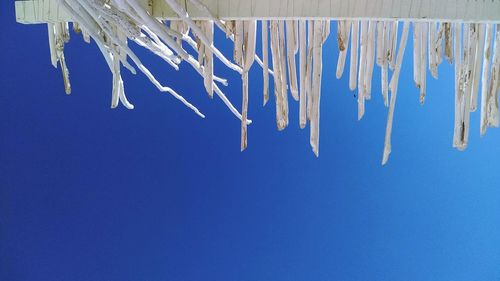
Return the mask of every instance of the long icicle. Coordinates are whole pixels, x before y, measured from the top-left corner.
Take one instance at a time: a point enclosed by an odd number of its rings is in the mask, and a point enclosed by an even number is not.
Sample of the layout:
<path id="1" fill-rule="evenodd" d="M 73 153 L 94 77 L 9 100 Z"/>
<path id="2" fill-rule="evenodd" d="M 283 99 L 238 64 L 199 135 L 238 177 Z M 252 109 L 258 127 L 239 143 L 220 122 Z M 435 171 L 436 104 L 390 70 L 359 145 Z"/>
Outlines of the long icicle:
<path id="1" fill-rule="evenodd" d="M 350 63 L 349 89 L 353 92 L 356 88 L 357 75 L 358 61 L 358 54 L 359 26 L 359 22 L 355 20 L 352 24 L 351 41 Z"/>
<path id="2" fill-rule="evenodd" d="M 380 45 L 382 53 L 381 77 L 381 90 L 383 98 L 384 104 L 387 108 L 389 106 L 388 85 L 388 68 L 389 70 L 388 62 L 390 50 L 389 43 L 390 43 L 389 38 L 389 24 L 384 21 L 383 26 L 383 32 L 382 41 Z"/>
<path id="3" fill-rule="evenodd" d="M 360 55 L 358 75 L 358 120 L 361 120 L 363 118 L 365 110 L 365 99 L 366 87 L 364 78 L 366 74 L 367 63 L 368 33 L 368 22 L 364 20 L 361 21 L 360 36 Z"/>
<path id="4" fill-rule="evenodd" d="M 297 22 L 293 20 L 286 20 L 286 38 L 287 58 L 288 72 L 290 84 L 290 91 L 293 97 L 297 102 L 299 99 L 299 95 L 297 78 L 296 69 L 296 59 L 295 57 L 297 52 L 298 42 L 298 30 Z"/>
<path id="5" fill-rule="evenodd" d="M 454 49 L 453 53 L 455 66 L 455 115 L 453 143 L 453 147 L 457 148 L 460 147 L 460 136 L 462 131 L 463 125 L 461 113 L 460 108 L 460 104 L 462 88 L 462 84 L 460 82 L 461 73 L 462 69 L 461 48 L 461 23 L 454 23 Z"/>
<path id="6" fill-rule="evenodd" d="M 492 50 L 493 24 L 486 24 L 485 39 L 483 54 L 482 76 L 481 81 L 481 101 L 480 124 L 480 135 L 483 136 L 485 135 L 488 125 L 487 110 L 487 106 L 489 103 L 490 96 L 488 91 L 490 70 L 490 61 Z"/>
<path id="7" fill-rule="evenodd" d="M 487 101 L 487 118 L 489 127 L 499 127 L 500 120 L 499 111 L 499 101 L 500 79 L 500 24 L 496 24 L 496 32 L 494 44 L 494 50 L 492 63 L 488 93 L 489 98 Z"/>
<path id="8" fill-rule="evenodd" d="M 351 25 L 351 21 L 343 20 L 345 21 L 339 21 L 338 28 L 338 33 L 339 51 L 340 51 L 337 64 L 336 74 L 336 78 L 339 79 L 342 77 L 344 71 L 347 54 L 349 48 L 349 44 Z"/>
<path id="9" fill-rule="evenodd" d="M 371 87 L 373 73 L 375 54 L 375 41 L 376 25 L 377 25 L 375 21 L 370 21 L 368 29 L 368 39 L 367 52 L 366 73 L 364 78 L 365 92 L 365 99 L 370 101 L 371 97 Z"/>
<path id="10" fill-rule="evenodd" d="M 269 99 L 269 75 L 268 70 L 269 72 L 268 62 L 269 60 L 268 55 L 268 51 L 269 47 L 268 40 L 269 36 L 268 35 L 268 24 L 267 20 L 262 20 L 262 26 L 261 30 L 262 36 L 262 54 L 263 68 L 262 66 L 263 72 L 263 105 L 265 106 L 267 103 Z"/>
<path id="11" fill-rule="evenodd" d="M 301 129 L 305 128 L 307 121 L 306 94 L 307 95 L 306 85 L 307 61 L 307 47 L 306 42 L 307 38 L 306 31 L 306 20 L 299 20 L 299 64 L 300 62 L 299 70 L 300 90 L 299 95 L 299 125 Z"/>
<path id="12" fill-rule="evenodd" d="M 479 88 L 479 83 L 481 75 L 481 63 L 483 58 L 482 53 L 484 51 L 485 37 L 485 24 L 476 24 L 476 41 L 474 53 L 472 78 L 472 87 L 470 111 L 474 113 L 477 109 L 478 96 Z"/>
<path id="13" fill-rule="evenodd" d="M 403 30 L 401 38 L 400 45 L 398 52 L 397 57 L 395 68 L 390 84 L 391 95 L 391 99 L 388 114 L 386 130 L 384 149 L 382 162 L 382 166 L 386 164 L 389 158 L 391 151 L 391 139 L 393 119 L 395 106 L 397 95 L 398 81 L 406 45 L 408 34 L 409 27 L 409 23 L 405 22 L 403 26 Z"/>
<path id="14" fill-rule="evenodd" d="M 319 154 L 319 133 L 320 111 L 321 86 L 322 68 L 322 47 L 329 33 L 325 33 L 326 25 L 330 23 L 327 21 L 315 20 L 313 24 L 314 24 L 314 29 L 313 64 L 312 80 L 313 82 L 312 86 L 311 101 L 312 105 L 311 122 L 311 126 L 310 143 L 313 151 L 318 158 Z"/>
<path id="15" fill-rule="evenodd" d="M 243 41 L 244 53 L 242 59 L 242 70 L 243 68 L 242 79 L 243 88 L 242 95 L 242 111 L 241 134 L 241 152 L 247 148 L 247 126 L 248 104 L 248 73 L 254 61 L 255 57 L 256 31 L 256 20 L 248 20 L 244 22 Z"/>

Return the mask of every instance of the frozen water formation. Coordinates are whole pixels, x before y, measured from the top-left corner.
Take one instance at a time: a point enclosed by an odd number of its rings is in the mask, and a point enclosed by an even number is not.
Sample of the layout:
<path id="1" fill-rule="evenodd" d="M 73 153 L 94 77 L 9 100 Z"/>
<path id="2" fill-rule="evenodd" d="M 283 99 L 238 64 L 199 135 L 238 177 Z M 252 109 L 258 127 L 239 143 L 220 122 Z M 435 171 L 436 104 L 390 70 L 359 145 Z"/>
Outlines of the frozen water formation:
<path id="1" fill-rule="evenodd" d="M 209 97 L 217 96 L 241 122 L 241 151 L 247 147 L 248 104 L 248 73 L 251 67 L 257 64 L 261 66 L 263 79 L 263 105 L 269 101 L 270 78 L 272 78 L 278 131 L 285 129 L 289 123 L 289 99 L 299 103 L 299 124 L 302 129 L 309 123 L 311 148 L 319 156 L 319 129 L 323 46 L 330 34 L 331 21 L 336 20 L 339 57 L 335 74 L 338 79 L 345 73 L 349 76 L 349 90 L 357 91 L 358 119 L 363 119 L 366 101 L 371 99 L 374 66 L 381 67 L 381 99 L 388 109 L 386 132 L 382 163 L 386 164 L 391 150 L 391 134 L 400 73 L 404 53 L 409 40 L 413 45 L 413 81 L 420 92 L 420 104 L 425 102 L 428 69 L 433 78 L 438 78 L 438 66 L 445 60 L 455 65 L 455 117 L 453 146 L 461 151 L 467 147 L 471 112 L 480 109 L 480 135 L 485 134 L 487 127 L 499 127 L 500 51 L 500 0 L 476 1 L 463 0 L 445 1 L 403 0 L 394 2 L 390 0 L 289 0 L 285 1 L 253 0 L 31 0 L 16 2 L 17 21 L 24 23 L 47 23 L 51 63 L 61 69 L 66 93 L 71 94 L 71 86 L 63 48 L 70 38 L 69 22 L 75 33 L 81 33 L 86 42 L 95 41 L 113 74 L 111 108 L 117 107 L 120 103 L 128 109 L 135 108 L 126 97 L 121 71 L 125 69 L 135 74 L 137 70 L 147 77 L 160 91 L 170 94 L 200 117 L 205 117 L 194 105 L 173 89 L 160 83 L 127 44 L 133 42 L 147 49 L 176 70 L 183 61 L 197 71 Z M 228 68 L 242 76 L 242 106 L 239 112 L 221 90 L 221 85 L 227 85 L 227 81 L 214 73 L 214 60 L 219 60 Z M 215 29 L 221 29 L 234 44 L 233 58 L 227 58 L 218 50 L 214 40 Z M 257 29 L 260 22 L 262 54 L 256 54 Z M 350 65 L 345 65 L 348 52 L 350 56 Z M 414 38 L 408 38 L 410 27 Z M 479 94 L 482 100 L 478 106 Z"/>

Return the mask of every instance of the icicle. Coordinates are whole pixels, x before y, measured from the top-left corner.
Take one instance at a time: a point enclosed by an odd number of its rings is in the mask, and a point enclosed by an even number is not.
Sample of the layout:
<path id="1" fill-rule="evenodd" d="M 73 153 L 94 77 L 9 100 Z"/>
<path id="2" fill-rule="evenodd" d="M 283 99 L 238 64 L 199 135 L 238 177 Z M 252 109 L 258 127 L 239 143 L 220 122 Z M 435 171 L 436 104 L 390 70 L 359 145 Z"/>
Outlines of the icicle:
<path id="1" fill-rule="evenodd" d="M 57 23 L 53 26 L 55 26 L 55 44 L 57 60 L 60 64 L 61 71 L 63 78 L 65 91 L 67 95 L 71 94 L 71 86 L 69 78 L 69 72 L 66 63 L 64 53 L 64 47 L 65 43 L 69 40 L 69 36 L 66 30 L 66 23 Z"/>
<path id="2" fill-rule="evenodd" d="M 437 66 L 441 65 L 441 64 L 443 60 L 443 41 L 444 37 L 445 27 L 443 23 L 441 23 L 440 22 L 439 27 L 437 34 L 437 38 L 435 44 L 434 51 L 435 49 L 436 60 Z M 436 78 L 435 76 L 436 80 L 438 77 L 437 68 L 436 70 Z"/>
<path id="3" fill-rule="evenodd" d="M 346 51 L 345 42 L 346 44 L 344 36 L 345 32 L 344 30 L 346 23 L 346 21 L 344 20 L 338 20 L 337 25 L 337 36 L 338 48 L 340 52 Z"/>
<path id="4" fill-rule="evenodd" d="M 345 62 L 349 46 L 350 33 L 351 27 L 351 21 L 339 21 L 338 27 L 339 47 L 340 52 L 338 58 L 336 73 L 336 78 L 339 79 L 342 77 L 344 70 L 345 66 Z M 342 47 L 343 49 L 340 48 Z"/>
<path id="5" fill-rule="evenodd" d="M 472 87 L 471 83 L 474 52 L 475 34 L 476 34 L 474 25 L 467 22 L 464 26 L 464 42 L 463 61 L 461 75 L 461 90 L 460 101 L 461 121 L 462 124 L 461 129 L 459 136 L 459 143 L 457 148 L 461 150 L 467 149 L 469 134 L 470 112 L 471 91 Z"/>
<path id="6" fill-rule="evenodd" d="M 308 61 L 307 63 L 306 28 L 306 20 L 299 20 L 299 58 L 300 62 L 299 71 L 300 86 L 299 109 L 299 125 L 301 129 L 305 128 L 307 121 L 306 96 L 306 77 L 307 69 Z"/>
<path id="7" fill-rule="evenodd" d="M 482 76 L 481 81 L 481 102 L 480 125 L 480 135 L 483 136 L 486 132 L 488 125 L 488 121 L 487 114 L 489 102 L 491 98 L 488 86 L 489 86 L 490 62 L 492 48 L 493 26 L 492 24 L 486 24 L 485 39 L 483 54 Z"/>
<path id="8" fill-rule="evenodd" d="M 414 82 L 417 88 L 420 88 L 421 84 L 420 79 L 421 70 L 420 72 L 421 65 L 420 67 L 421 60 L 420 57 L 421 53 L 420 48 L 421 48 L 421 44 L 420 42 L 422 38 L 421 33 L 421 24 L 418 22 L 414 22 L 413 25 L 413 76 Z"/>
<path id="9" fill-rule="evenodd" d="M 112 42 L 107 42 L 109 46 L 112 46 L 111 51 L 112 56 L 113 70 L 112 68 L 113 80 L 112 97 L 111 108 L 116 108 L 120 100 L 127 109 L 134 109 L 134 107 L 128 100 L 125 95 L 124 90 L 124 86 L 123 81 L 121 77 L 120 62 L 122 60 L 126 60 L 127 56 L 125 52 L 122 52 L 120 48 L 116 45 L 111 43 Z M 116 33 L 118 38 L 123 44 L 127 44 L 127 37 L 123 33 L 118 30 L 116 26 L 111 27 Z"/>
<path id="10" fill-rule="evenodd" d="M 426 23 L 421 23 L 420 28 L 421 26 L 420 33 L 421 31 L 420 40 L 420 61 L 419 65 L 420 69 L 419 81 L 420 85 L 420 103 L 424 105 L 426 93 L 427 59 L 426 56 L 428 52 L 427 51 L 428 46 L 427 42 L 428 36 L 428 24 Z"/>
<path id="11" fill-rule="evenodd" d="M 213 54 L 210 48 L 205 47 L 203 57 L 204 55 L 204 85 L 207 92 L 210 98 L 213 98 L 213 79 L 214 81 L 213 74 Z M 212 21 L 206 21 L 202 24 L 203 28 L 202 31 L 204 31 L 211 44 L 212 42 L 213 44 L 214 29 Z"/>
<path id="12" fill-rule="evenodd" d="M 311 123 L 310 130 L 311 128 L 310 143 L 313 151 L 318 158 L 319 154 L 319 133 L 320 111 L 321 86 L 322 68 L 322 47 L 328 35 L 327 26 L 330 22 L 326 21 L 314 20 L 314 33 L 313 60 L 312 85 L 311 102 L 312 106 L 311 119 Z"/>
<path id="13" fill-rule="evenodd" d="M 243 22 L 241 21 L 236 21 L 234 22 L 235 26 L 234 37 L 235 38 L 234 43 L 234 49 L 233 58 L 235 62 L 239 65 L 242 65 L 243 55 L 243 41 L 244 37 L 243 30 Z"/>
<path id="14" fill-rule="evenodd" d="M 383 52 L 382 56 L 381 83 L 382 93 L 384 104 L 387 108 L 389 106 L 388 89 L 388 56 L 390 52 L 389 44 L 388 23 L 384 21 L 383 26 L 383 32 L 382 41 L 380 45 L 381 48 Z"/>
<path id="15" fill-rule="evenodd" d="M 370 20 L 368 30 L 368 35 L 367 54 L 366 71 L 364 83 L 365 87 L 365 99 L 370 101 L 371 97 L 371 86 L 373 73 L 375 54 L 375 42 L 376 22 Z"/>
<path id="16" fill-rule="evenodd" d="M 293 98 L 297 101 L 299 100 L 298 87 L 296 69 L 296 61 L 295 56 L 297 51 L 298 43 L 297 29 L 297 25 L 296 21 L 288 20 L 286 22 L 286 40 L 288 72 L 290 84 L 290 91 Z"/>
<path id="17" fill-rule="evenodd" d="M 408 34 L 409 27 L 409 23 L 405 22 L 403 26 L 403 30 L 398 53 L 394 72 L 390 83 L 391 97 L 390 105 L 388 114 L 386 130 L 384 149 L 383 156 L 382 165 L 386 164 L 389 158 L 391 151 L 391 139 L 393 119 L 395 106 L 397 95 L 398 81 L 406 45 Z"/>
<path id="18" fill-rule="evenodd" d="M 368 22 L 363 20 L 361 21 L 360 36 L 360 55 L 358 75 L 358 120 L 361 120 L 364 115 L 365 105 L 365 96 L 366 90 L 365 79 L 367 64 L 366 65 L 367 60 L 368 30 Z"/>
<path id="19" fill-rule="evenodd" d="M 437 47 L 438 37 L 437 22 L 431 22 L 429 25 L 429 31 L 428 50 L 429 68 L 432 76 L 436 79 L 437 79 L 438 75 L 437 69 L 438 65 L 438 51 Z"/>
<path id="20" fill-rule="evenodd" d="M 262 34 L 262 47 L 263 75 L 263 105 L 265 106 L 267 103 L 269 99 L 269 75 L 268 70 L 269 72 L 268 62 L 269 60 L 268 55 L 268 51 L 269 47 L 268 40 L 269 36 L 268 35 L 268 27 L 267 20 L 262 20 L 262 26 L 261 30 Z"/>
<path id="21" fill-rule="evenodd" d="M 53 23 L 49 23 L 47 24 L 48 32 L 48 36 L 49 46 L 51 61 L 52 65 L 56 68 L 57 68 L 57 63 L 58 61 L 57 56 L 56 45 L 55 41 L 56 41 L 54 32 L 54 25 Z"/>
<path id="22" fill-rule="evenodd" d="M 256 31 L 256 24 L 255 20 L 248 20 L 243 23 L 244 28 L 243 33 L 243 45 L 244 53 L 242 59 L 242 67 L 243 71 L 242 76 L 243 87 L 242 96 L 242 111 L 241 134 L 241 152 L 247 148 L 247 125 L 248 103 L 248 73 L 254 61 L 255 57 Z"/>
<path id="23" fill-rule="evenodd" d="M 454 48 L 453 55 L 454 53 L 455 73 L 455 121 L 454 128 L 453 147 L 458 148 L 462 146 L 461 141 L 461 137 L 463 134 L 463 118 L 461 112 L 461 106 L 462 92 L 461 73 L 462 69 L 461 48 L 461 23 L 454 23 Z"/>
<path id="24" fill-rule="evenodd" d="M 396 61 L 396 50 L 397 46 L 398 30 L 398 22 L 397 20 L 392 22 L 391 33 L 390 39 L 391 41 L 391 50 L 389 58 L 389 65 L 391 70 L 394 70 Z"/>
<path id="25" fill-rule="evenodd" d="M 307 33 L 308 35 L 307 49 L 308 47 L 307 57 L 306 76 L 305 80 L 306 98 L 306 104 L 307 120 L 311 120 L 311 109 L 312 105 L 311 101 L 312 85 L 312 76 L 313 58 L 314 36 L 315 35 L 314 30 L 314 21 L 310 20 L 307 25 L 308 31 Z"/>
<path id="26" fill-rule="evenodd" d="M 286 96 L 283 97 L 282 87 L 286 87 L 282 84 L 283 80 L 279 78 L 283 76 L 282 75 L 281 63 L 279 47 L 279 32 L 278 21 L 274 20 L 270 21 L 271 31 L 271 46 L 272 60 L 274 72 L 274 90 L 276 101 L 276 116 L 277 126 L 278 130 L 282 130 L 286 127 L 287 121 L 285 117 L 287 114 L 287 109 L 285 105 L 285 100 Z"/>
<path id="27" fill-rule="evenodd" d="M 205 52 L 205 45 L 203 44 L 198 36 L 195 36 L 197 50 L 198 56 L 197 61 L 198 59 L 198 64 L 203 65 L 203 63 Z M 196 25 L 198 25 L 202 31 L 203 32 L 205 33 L 202 21 L 194 21 Z"/>
<path id="28" fill-rule="evenodd" d="M 445 45 L 444 52 L 445 58 L 447 58 L 450 64 L 453 62 L 453 54 L 452 50 L 453 46 L 452 41 L 453 41 L 452 32 L 451 30 L 452 24 L 448 22 L 444 22 L 446 23 L 443 23 L 444 27 L 444 31 Z"/>
<path id="29" fill-rule="evenodd" d="M 355 20 L 352 24 L 351 44 L 350 63 L 350 68 L 349 87 L 351 91 L 354 91 L 356 88 L 358 61 L 358 42 L 359 34 L 358 36 L 359 28 L 359 22 Z"/>
<path id="30" fill-rule="evenodd" d="M 282 87 L 281 88 L 283 100 L 283 104 L 285 109 L 283 118 L 285 122 L 285 127 L 288 126 L 289 119 L 288 116 L 289 111 L 288 106 L 288 88 L 286 76 L 286 57 L 285 50 L 286 52 L 285 45 L 285 24 L 284 20 L 278 20 L 278 27 L 279 33 L 278 31 L 279 41 L 279 48 L 278 50 L 280 54 L 279 58 L 280 60 L 280 70 Z"/>
<path id="31" fill-rule="evenodd" d="M 471 73 L 472 79 L 471 100 L 470 111 L 475 112 L 477 108 L 477 103 L 479 88 L 479 82 L 481 74 L 482 51 L 484 50 L 485 34 L 485 24 L 476 24 L 475 27 L 476 33 L 475 40 L 473 57 L 472 74 Z"/>
<path id="32" fill-rule="evenodd" d="M 377 66 L 382 67 L 385 48 L 384 37 L 384 25 L 385 25 L 383 21 L 378 21 L 376 24 L 376 62 Z"/>
<path id="33" fill-rule="evenodd" d="M 499 101 L 500 79 L 500 24 L 496 24 L 496 32 L 494 44 L 494 50 L 489 84 L 487 104 L 487 123 L 489 127 L 499 127 L 500 120 L 499 115 Z"/>

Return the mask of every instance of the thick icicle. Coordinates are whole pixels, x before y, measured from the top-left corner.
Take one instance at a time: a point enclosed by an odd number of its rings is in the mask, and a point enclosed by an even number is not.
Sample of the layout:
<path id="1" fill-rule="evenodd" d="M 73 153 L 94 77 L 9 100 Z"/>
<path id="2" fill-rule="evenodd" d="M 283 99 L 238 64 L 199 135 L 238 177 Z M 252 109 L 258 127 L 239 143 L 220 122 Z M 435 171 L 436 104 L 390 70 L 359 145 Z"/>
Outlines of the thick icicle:
<path id="1" fill-rule="evenodd" d="M 286 118 L 288 109 L 285 105 L 285 100 L 287 96 L 283 97 L 282 87 L 287 87 L 283 85 L 281 77 L 282 77 L 281 61 L 279 47 L 279 32 L 278 21 L 272 20 L 270 23 L 271 48 L 273 68 L 274 70 L 274 92 L 276 100 L 276 115 L 277 127 L 279 131 L 285 129 L 287 122 Z"/>
<path id="2" fill-rule="evenodd" d="M 312 85 L 311 102 L 312 106 L 311 119 L 311 123 L 310 130 L 311 128 L 310 142 L 312 149 L 316 156 L 319 156 L 319 133 L 320 111 L 321 86 L 322 68 L 322 47 L 329 33 L 324 31 L 327 27 L 328 21 L 315 20 L 313 24 L 314 24 L 314 35 L 313 58 Z"/>

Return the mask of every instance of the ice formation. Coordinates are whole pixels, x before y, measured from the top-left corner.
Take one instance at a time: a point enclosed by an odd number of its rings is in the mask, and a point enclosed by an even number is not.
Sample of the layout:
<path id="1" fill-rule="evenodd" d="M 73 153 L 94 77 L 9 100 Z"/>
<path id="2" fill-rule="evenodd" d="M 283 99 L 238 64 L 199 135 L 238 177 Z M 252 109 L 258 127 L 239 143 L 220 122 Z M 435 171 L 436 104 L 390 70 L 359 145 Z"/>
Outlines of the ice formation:
<path id="1" fill-rule="evenodd" d="M 299 101 L 299 123 L 301 128 L 310 127 L 310 143 L 314 154 L 319 155 L 319 129 L 323 46 L 330 34 L 331 21 L 326 19 L 221 20 L 211 15 L 207 7 L 198 0 L 187 1 L 205 13 L 206 20 L 196 20 L 191 18 L 184 7 L 175 0 L 162 0 L 177 14 L 178 20 L 160 20 L 154 17 L 136 0 L 57 0 L 60 7 L 72 16 L 74 32 L 82 34 L 85 41 L 94 40 L 102 53 L 113 76 L 111 107 L 116 107 L 120 103 L 128 109 L 134 109 L 125 94 L 121 73 L 123 67 L 134 73 L 138 69 L 162 92 L 169 93 L 198 115 L 204 117 L 200 111 L 172 88 L 162 85 L 127 45 L 130 40 L 149 50 L 175 69 L 184 61 L 198 72 L 209 97 L 218 96 L 235 116 L 241 120 L 241 151 L 247 147 L 248 103 L 248 71 L 257 62 L 263 69 L 263 104 L 268 103 L 270 78 L 273 82 L 277 128 L 283 131 L 289 124 L 289 100 Z M 438 67 L 445 59 L 455 65 L 455 120 L 453 146 L 461 151 L 467 147 L 469 133 L 470 113 L 476 111 L 480 92 L 480 134 L 484 135 L 487 127 L 499 127 L 498 97 L 500 86 L 500 24 L 488 23 L 420 21 L 396 20 L 341 19 L 337 21 L 337 37 L 339 53 L 335 77 L 340 78 L 346 68 L 349 76 L 349 88 L 353 91 L 357 89 L 358 119 L 363 118 L 365 111 L 365 101 L 370 100 L 373 92 L 372 85 L 374 65 L 381 67 L 381 93 L 384 105 L 388 108 L 387 124 L 382 163 L 386 164 L 391 150 L 391 134 L 400 72 L 411 26 L 413 30 L 413 79 L 420 92 L 420 103 L 425 103 L 427 69 L 433 78 L 438 78 Z M 71 87 L 64 55 L 64 45 L 70 40 L 69 24 L 65 22 L 48 23 L 48 32 L 51 60 L 55 67 L 59 64 L 63 77 L 66 93 L 70 95 Z M 230 69 L 242 75 L 242 102 L 241 113 L 233 106 L 221 90 L 218 84 L 227 85 L 226 79 L 214 75 L 214 59 L 219 60 Z M 216 47 L 214 41 L 214 27 L 223 31 L 234 43 L 234 51 L 232 60 L 225 57 Z M 262 53 L 260 57 L 255 53 L 258 21 L 261 25 Z M 344 65 L 349 51 L 350 65 Z M 187 43 L 191 50 L 186 50 L 182 42 Z"/>

